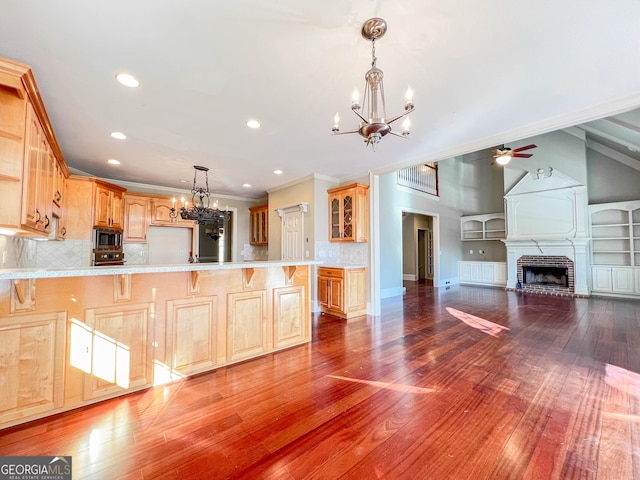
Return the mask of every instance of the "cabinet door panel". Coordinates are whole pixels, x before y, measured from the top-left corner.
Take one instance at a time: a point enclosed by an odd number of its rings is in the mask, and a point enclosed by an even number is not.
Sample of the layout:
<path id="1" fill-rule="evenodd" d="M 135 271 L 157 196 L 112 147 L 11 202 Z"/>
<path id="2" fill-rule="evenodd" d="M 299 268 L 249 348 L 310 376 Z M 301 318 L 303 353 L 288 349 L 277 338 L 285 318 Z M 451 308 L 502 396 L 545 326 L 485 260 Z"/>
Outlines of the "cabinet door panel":
<path id="1" fill-rule="evenodd" d="M 330 280 L 329 287 L 329 308 L 338 310 L 342 311 L 344 306 L 343 295 L 343 281 L 335 278 Z"/>
<path id="2" fill-rule="evenodd" d="M 124 238 L 124 242 L 132 242 L 143 243 L 147 241 L 148 220 L 149 199 L 144 197 L 127 196 L 125 199 L 125 215 Z"/>
<path id="3" fill-rule="evenodd" d="M 175 300 L 167 302 L 167 348 L 170 353 L 170 362 L 171 370 L 185 375 L 214 368 L 216 363 L 217 314 L 218 296 L 208 296 L 179 300 Z"/>
<path id="4" fill-rule="evenodd" d="M 612 267 L 611 271 L 612 287 L 612 291 L 616 293 L 627 293 L 631 294 L 634 290 L 633 283 L 633 270 L 629 268 L 618 268 Z"/>
<path id="5" fill-rule="evenodd" d="M 147 386 L 153 384 L 153 366 L 149 344 L 149 321 L 151 304 L 142 304 L 123 307 L 111 307 L 86 310 L 86 328 L 91 335 L 91 368 L 85 380 L 85 400 L 120 393 L 125 390 Z"/>
<path id="6" fill-rule="evenodd" d="M 266 297 L 266 291 L 256 291 L 252 292 L 228 294 L 228 334 L 227 359 L 231 361 L 247 358 L 265 351 L 267 347 L 267 330 Z"/>
<path id="7" fill-rule="evenodd" d="M 0 370 L 2 374 L 2 395 L 0 395 L 0 423 L 43 413 L 62 406 L 64 391 L 64 375 L 66 324 L 66 314 L 55 312 L 54 313 L 36 314 L 0 320 Z"/>
<path id="8" fill-rule="evenodd" d="M 300 343 L 308 338 L 308 333 L 306 332 L 305 297 L 305 290 L 303 286 L 295 286 L 293 287 L 277 288 L 273 290 L 274 320 L 274 347 L 280 348 Z"/>
<path id="9" fill-rule="evenodd" d="M 612 290 L 611 269 L 610 267 L 592 267 L 592 273 L 593 289 L 594 291 L 609 292 Z"/>
<path id="10" fill-rule="evenodd" d="M 123 228 L 124 222 L 124 207 L 123 194 L 120 192 L 112 192 L 111 198 L 110 209 L 109 213 L 112 227 L 119 228 Z"/>
<path id="11" fill-rule="evenodd" d="M 25 155 L 23 175 L 23 188 L 22 223 L 26 226 L 35 229 L 40 222 L 42 216 L 38 210 L 39 193 L 38 188 L 39 184 L 38 179 L 40 168 L 41 129 L 33 108 L 29 106 L 27 112 L 27 128 L 25 146 Z"/>
<path id="12" fill-rule="evenodd" d="M 110 223 L 109 210 L 111 195 L 110 191 L 97 185 L 95 193 L 94 225 L 107 227 L 111 226 Z"/>
<path id="13" fill-rule="evenodd" d="M 329 297 L 329 283 L 330 279 L 323 277 L 318 277 L 318 301 L 319 305 L 324 307 L 328 307 Z"/>

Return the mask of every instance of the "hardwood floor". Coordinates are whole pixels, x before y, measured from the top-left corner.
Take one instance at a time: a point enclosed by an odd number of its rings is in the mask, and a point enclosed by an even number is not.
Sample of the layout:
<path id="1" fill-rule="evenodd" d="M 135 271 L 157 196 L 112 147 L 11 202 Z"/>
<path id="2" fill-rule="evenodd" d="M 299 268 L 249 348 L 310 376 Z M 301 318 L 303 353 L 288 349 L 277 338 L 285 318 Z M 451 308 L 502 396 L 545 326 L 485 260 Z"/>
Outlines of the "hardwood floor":
<path id="1" fill-rule="evenodd" d="M 628 300 L 559 298 L 474 287 L 455 287 L 445 290 L 408 282 L 405 296 L 385 300 L 381 317 L 361 317 L 347 321 L 327 315 L 314 315 L 314 336 L 310 344 L 84 408 L 0 432 L 0 455 L 72 455 L 75 479 L 259 479 L 593 479 L 640 479 L 640 302 Z"/>

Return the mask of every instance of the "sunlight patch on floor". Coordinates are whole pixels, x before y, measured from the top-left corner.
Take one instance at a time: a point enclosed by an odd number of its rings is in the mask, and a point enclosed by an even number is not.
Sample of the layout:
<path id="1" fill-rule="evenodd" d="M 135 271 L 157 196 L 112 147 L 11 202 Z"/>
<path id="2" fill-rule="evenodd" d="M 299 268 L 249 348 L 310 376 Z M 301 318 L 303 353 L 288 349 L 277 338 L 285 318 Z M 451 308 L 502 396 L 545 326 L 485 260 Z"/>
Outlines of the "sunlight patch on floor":
<path id="1" fill-rule="evenodd" d="M 606 383 L 615 388 L 628 394 L 636 397 L 640 397 L 640 374 L 628 370 L 611 364 L 607 364 L 605 369 L 606 375 L 605 379 Z"/>
<path id="2" fill-rule="evenodd" d="M 503 332 L 511 330 L 509 328 L 482 318 L 472 315 L 450 307 L 446 307 L 447 312 L 464 323 L 489 335 L 496 337 L 500 336 Z"/>
<path id="3" fill-rule="evenodd" d="M 410 393 L 417 393 L 421 394 L 432 393 L 436 391 L 434 389 L 418 387 L 409 385 L 398 384 L 387 382 L 383 382 L 359 379 L 352 378 L 333 375 L 329 375 L 330 378 L 360 383 L 376 387 Z"/>

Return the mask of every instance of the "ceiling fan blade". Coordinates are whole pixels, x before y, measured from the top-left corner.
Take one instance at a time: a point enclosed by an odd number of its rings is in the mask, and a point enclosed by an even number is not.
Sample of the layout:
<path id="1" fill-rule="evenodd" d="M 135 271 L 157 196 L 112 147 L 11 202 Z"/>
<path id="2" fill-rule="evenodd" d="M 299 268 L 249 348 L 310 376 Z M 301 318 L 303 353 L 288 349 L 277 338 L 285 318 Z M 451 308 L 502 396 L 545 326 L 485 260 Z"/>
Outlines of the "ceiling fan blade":
<path id="1" fill-rule="evenodd" d="M 533 154 L 525 154 L 515 153 L 511 156 L 513 157 L 522 158 L 529 158 L 533 156 Z"/>
<path id="2" fill-rule="evenodd" d="M 514 149 L 513 152 L 518 152 L 534 148 L 538 147 L 534 144 L 532 144 L 526 146 Z"/>

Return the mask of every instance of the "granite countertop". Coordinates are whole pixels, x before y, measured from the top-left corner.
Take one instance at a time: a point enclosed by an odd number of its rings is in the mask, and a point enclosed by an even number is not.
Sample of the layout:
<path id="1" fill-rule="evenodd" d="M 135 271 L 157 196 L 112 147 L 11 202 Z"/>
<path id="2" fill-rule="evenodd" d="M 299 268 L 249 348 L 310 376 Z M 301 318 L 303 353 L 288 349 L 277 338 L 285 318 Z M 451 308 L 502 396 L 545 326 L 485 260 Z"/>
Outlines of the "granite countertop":
<path id="1" fill-rule="evenodd" d="M 48 278 L 126 274 L 133 274 L 156 273 L 192 271 L 225 270 L 247 268 L 263 268 L 283 266 L 314 265 L 318 265 L 323 262 L 313 260 L 303 261 L 275 261 L 232 262 L 226 263 L 195 263 L 164 265 L 101 266 L 78 268 L 54 269 L 40 269 L 36 268 L 26 269 L 8 269 L 0 270 L 0 280 L 9 279 Z"/>

